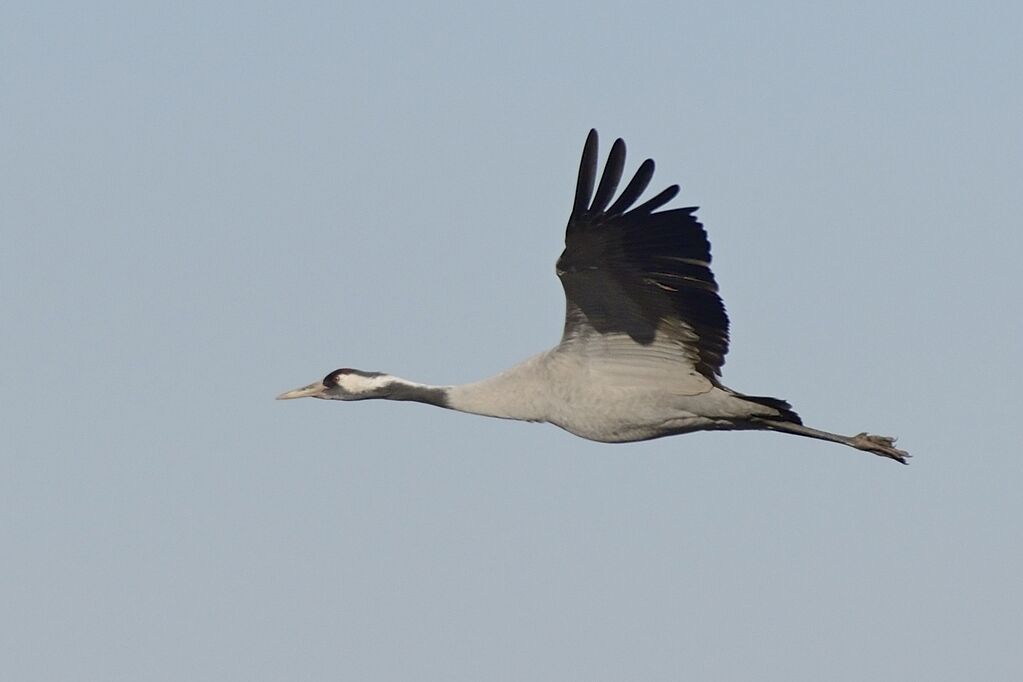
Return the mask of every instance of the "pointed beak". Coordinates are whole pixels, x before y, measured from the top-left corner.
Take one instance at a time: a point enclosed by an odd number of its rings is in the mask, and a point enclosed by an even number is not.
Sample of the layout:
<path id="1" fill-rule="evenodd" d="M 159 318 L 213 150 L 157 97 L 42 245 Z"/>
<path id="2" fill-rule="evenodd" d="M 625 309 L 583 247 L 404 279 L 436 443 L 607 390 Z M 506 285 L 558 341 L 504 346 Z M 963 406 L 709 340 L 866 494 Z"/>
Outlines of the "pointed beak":
<path id="1" fill-rule="evenodd" d="M 308 397 L 316 397 L 328 389 L 322 382 L 317 382 L 307 386 L 283 393 L 277 396 L 275 400 L 287 400 Z"/>

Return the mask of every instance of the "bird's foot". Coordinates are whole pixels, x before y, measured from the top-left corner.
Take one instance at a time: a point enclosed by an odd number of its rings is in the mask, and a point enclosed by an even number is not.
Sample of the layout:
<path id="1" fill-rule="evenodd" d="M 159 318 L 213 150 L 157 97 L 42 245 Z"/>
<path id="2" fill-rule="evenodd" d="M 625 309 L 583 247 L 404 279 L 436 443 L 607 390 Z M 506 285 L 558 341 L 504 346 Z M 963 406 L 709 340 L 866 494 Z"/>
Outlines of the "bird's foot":
<path id="1" fill-rule="evenodd" d="M 853 447 L 876 454 L 880 456 L 887 457 L 904 464 L 908 464 L 907 459 L 911 457 L 908 452 L 898 449 L 894 447 L 895 438 L 870 434 L 864 432 L 852 437 L 850 443 Z"/>

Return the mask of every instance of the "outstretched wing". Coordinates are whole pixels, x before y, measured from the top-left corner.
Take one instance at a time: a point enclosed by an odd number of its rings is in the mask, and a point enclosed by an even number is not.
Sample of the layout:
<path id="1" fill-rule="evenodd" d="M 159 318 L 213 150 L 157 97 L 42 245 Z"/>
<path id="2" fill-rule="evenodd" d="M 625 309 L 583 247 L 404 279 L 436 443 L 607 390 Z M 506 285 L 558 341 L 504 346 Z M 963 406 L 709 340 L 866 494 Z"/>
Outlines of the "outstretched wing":
<path id="1" fill-rule="evenodd" d="M 596 131 L 591 129 L 583 151 L 573 209 L 566 231 L 566 247 L 557 263 L 557 273 L 565 290 L 567 306 L 562 346 L 597 335 L 620 337 L 625 334 L 636 344 L 672 361 L 685 362 L 712 381 L 719 373 L 728 349 L 728 320 L 710 265 L 710 245 L 701 223 L 694 217 L 695 207 L 657 211 L 677 195 L 680 187 L 672 185 L 646 202 L 632 208 L 652 179 L 655 163 L 647 158 L 617 199 L 611 203 L 623 175 L 626 148 L 622 139 L 615 140 L 596 191 L 598 137 Z"/>

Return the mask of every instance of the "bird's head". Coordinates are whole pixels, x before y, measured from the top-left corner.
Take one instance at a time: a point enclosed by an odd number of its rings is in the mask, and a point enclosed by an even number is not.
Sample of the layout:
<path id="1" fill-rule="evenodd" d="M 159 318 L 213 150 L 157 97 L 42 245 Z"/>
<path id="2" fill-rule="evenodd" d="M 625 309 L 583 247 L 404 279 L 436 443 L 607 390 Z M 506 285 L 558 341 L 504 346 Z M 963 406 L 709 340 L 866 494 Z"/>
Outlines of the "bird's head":
<path id="1" fill-rule="evenodd" d="M 358 400 L 385 397 L 394 377 L 378 372 L 369 372 L 346 368 L 341 368 L 330 373 L 322 380 L 301 388 L 280 394 L 276 399 L 284 400 L 308 397 L 331 400 Z"/>

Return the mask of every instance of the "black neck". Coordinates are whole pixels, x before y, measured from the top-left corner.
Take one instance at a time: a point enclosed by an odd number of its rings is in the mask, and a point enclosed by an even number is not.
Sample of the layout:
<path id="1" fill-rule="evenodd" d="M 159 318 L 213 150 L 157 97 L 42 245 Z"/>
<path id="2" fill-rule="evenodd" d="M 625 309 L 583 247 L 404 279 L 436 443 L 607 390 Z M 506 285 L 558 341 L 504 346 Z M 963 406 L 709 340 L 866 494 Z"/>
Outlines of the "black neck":
<path id="1" fill-rule="evenodd" d="M 446 408 L 450 407 L 447 389 L 412 385 L 396 382 L 387 387 L 384 397 L 389 400 L 412 401 L 424 403 Z"/>

